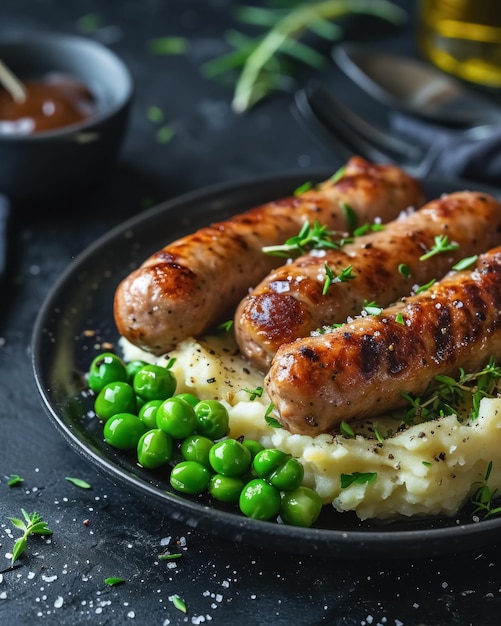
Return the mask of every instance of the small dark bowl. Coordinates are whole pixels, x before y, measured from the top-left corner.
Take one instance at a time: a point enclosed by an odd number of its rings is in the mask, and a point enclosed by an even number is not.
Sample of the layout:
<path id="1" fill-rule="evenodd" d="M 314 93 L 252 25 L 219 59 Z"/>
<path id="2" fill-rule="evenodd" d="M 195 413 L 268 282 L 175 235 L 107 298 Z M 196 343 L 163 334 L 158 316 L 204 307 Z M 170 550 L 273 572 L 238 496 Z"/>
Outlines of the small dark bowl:
<path id="1" fill-rule="evenodd" d="M 27 135 L 0 135 L 0 190 L 14 201 L 56 197 L 92 189 L 105 181 L 117 156 L 125 134 L 132 95 L 132 81 L 128 70 L 119 58 L 104 46 L 90 39 L 65 34 L 45 33 L 30 33 L 0 40 L 0 58 L 21 80 L 41 78 L 48 73 L 54 72 L 71 76 L 88 87 L 96 101 L 96 112 L 83 122 L 55 130 Z"/>

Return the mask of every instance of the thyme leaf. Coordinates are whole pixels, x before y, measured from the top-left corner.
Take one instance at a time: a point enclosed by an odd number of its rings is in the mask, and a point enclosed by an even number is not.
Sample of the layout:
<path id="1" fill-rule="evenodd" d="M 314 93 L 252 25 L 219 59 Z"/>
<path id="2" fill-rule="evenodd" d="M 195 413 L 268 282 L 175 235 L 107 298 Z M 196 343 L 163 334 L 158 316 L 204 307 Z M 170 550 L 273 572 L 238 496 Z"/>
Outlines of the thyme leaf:
<path id="1" fill-rule="evenodd" d="M 454 242 L 450 242 L 449 238 L 445 235 L 439 235 L 434 237 L 434 244 L 432 248 L 426 253 L 419 258 L 420 262 L 428 259 L 435 255 L 450 251 L 455 250 L 459 248 L 459 244 Z"/>
<path id="2" fill-rule="evenodd" d="M 40 514 L 36 512 L 29 514 L 25 509 L 21 509 L 22 514 L 24 519 L 14 518 L 8 518 L 13 525 L 15 527 L 23 531 L 23 535 L 17 539 L 14 545 L 12 553 L 11 565 L 13 565 L 15 561 L 19 559 L 21 555 L 25 552 L 27 546 L 27 542 L 30 535 L 51 535 L 52 531 L 48 527 L 46 523 L 42 518 Z"/>

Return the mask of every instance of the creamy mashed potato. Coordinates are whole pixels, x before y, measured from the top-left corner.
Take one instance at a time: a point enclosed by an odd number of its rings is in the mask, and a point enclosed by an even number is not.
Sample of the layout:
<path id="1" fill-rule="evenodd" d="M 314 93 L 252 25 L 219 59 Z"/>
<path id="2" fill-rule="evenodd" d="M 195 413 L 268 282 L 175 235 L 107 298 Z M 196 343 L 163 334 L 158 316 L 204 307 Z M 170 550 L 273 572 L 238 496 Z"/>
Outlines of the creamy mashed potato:
<path id="1" fill-rule="evenodd" d="M 485 477 L 488 466 L 493 463 L 488 485 L 491 491 L 501 489 L 501 400 L 484 398 L 481 402 L 478 419 L 459 422 L 455 416 L 447 416 L 433 421 L 417 424 L 380 441 L 370 434 L 376 426 L 381 433 L 396 432 L 395 420 L 389 418 L 358 425 L 355 431 L 368 433 L 354 437 L 323 435 L 314 437 L 292 434 L 284 429 L 269 426 L 264 417 L 270 401 L 265 392 L 251 401 L 250 391 L 263 387 L 263 376 L 249 365 L 240 355 L 233 336 L 229 333 L 198 340 L 187 339 L 166 356 L 156 357 L 139 349 L 121 338 L 120 344 L 125 360 L 140 359 L 165 365 L 170 358 L 176 359 L 172 369 L 178 382 L 176 393 L 190 392 L 202 399 L 217 399 L 224 403 L 230 414 L 230 436 L 236 438 L 242 435 L 260 441 L 264 446 L 280 448 L 298 458 L 305 466 L 305 483 L 316 490 L 326 504 L 330 503 L 339 511 L 354 511 L 360 519 L 423 515 L 454 515 L 465 501 L 474 493 Z M 344 488 L 340 487 L 342 474 L 377 474 L 370 482 L 355 482 Z"/>

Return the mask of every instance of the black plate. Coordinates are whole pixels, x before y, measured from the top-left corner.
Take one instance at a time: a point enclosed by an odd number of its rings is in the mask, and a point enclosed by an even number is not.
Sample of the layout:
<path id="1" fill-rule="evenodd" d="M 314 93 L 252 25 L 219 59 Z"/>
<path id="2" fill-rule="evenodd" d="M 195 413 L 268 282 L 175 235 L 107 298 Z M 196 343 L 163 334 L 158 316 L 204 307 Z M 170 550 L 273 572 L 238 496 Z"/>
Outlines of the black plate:
<path id="1" fill-rule="evenodd" d="M 157 474 L 142 469 L 124 454 L 114 451 L 103 442 L 102 427 L 98 421 L 87 416 L 92 404 L 82 393 L 82 376 L 96 352 L 93 344 L 102 341 L 116 342 L 118 338 L 112 315 L 113 294 L 119 282 L 148 256 L 168 242 L 202 226 L 271 199 L 288 195 L 305 180 L 323 181 L 331 171 L 301 172 L 219 186 L 186 195 L 138 215 L 99 239 L 76 259 L 58 281 L 44 303 L 36 322 L 33 338 L 33 365 L 36 381 L 49 417 L 71 447 L 124 489 L 132 489 L 152 506 L 189 525 L 220 534 L 228 539 L 245 541 L 283 551 L 355 558 L 392 558 L 426 556 L 472 549 L 496 542 L 501 534 L 501 517 L 473 523 L 471 511 L 465 511 L 452 519 L 434 519 L 408 520 L 389 523 L 361 522 L 351 513 L 338 513 L 327 505 L 314 528 L 305 529 L 245 518 L 233 509 L 215 508 L 207 500 L 181 495 L 172 491 L 168 483 Z M 423 182 L 430 198 L 462 188 L 459 184 L 428 180 Z M 95 336 L 89 336 L 88 330 L 95 331 Z"/>

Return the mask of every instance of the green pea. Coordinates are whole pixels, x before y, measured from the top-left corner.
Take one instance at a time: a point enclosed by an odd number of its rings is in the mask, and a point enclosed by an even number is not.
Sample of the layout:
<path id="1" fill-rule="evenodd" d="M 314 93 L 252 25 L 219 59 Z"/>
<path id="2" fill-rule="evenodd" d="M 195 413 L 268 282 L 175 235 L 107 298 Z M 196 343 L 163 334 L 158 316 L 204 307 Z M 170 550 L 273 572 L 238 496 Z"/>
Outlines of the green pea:
<path id="1" fill-rule="evenodd" d="M 181 444 L 181 452 L 184 459 L 188 461 L 194 461 L 199 463 L 210 469 L 209 453 L 214 443 L 212 440 L 197 434 L 193 434 L 184 439 Z"/>
<path id="2" fill-rule="evenodd" d="M 202 400 L 195 407 L 195 412 L 197 420 L 197 431 L 201 434 L 211 439 L 216 440 L 220 439 L 228 434 L 229 428 L 229 417 L 227 409 L 223 404 L 216 400 Z"/>
<path id="3" fill-rule="evenodd" d="M 323 506 L 322 501 L 317 492 L 310 488 L 305 486 L 301 486 L 294 490 L 282 493 L 280 512 L 280 516 L 285 523 L 291 525 L 305 527 L 309 527 L 313 525 L 319 516 Z"/>
<path id="4" fill-rule="evenodd" d="M 266 449 L 258 452 L 253 461 L 253 467 L 258 477 L 264 479 L 279 490 L 293 490 L 300 486 L 304 476 L 304 467 L 298 460 L 278 449 Z"/>
<path id="5" fill-rule="evenodd" d="M 143 467 L 153 469 L 166 464 L 172 456 L 173 446 L 172 438 L 168 435 L 159 429 L 152 429 L 143 434 L 139 440 L 137 447 L 137 457 L 139 462 Z"/>
<path id="6" fill-rule="evenodd" d="M 94 403 L 94 409 L 96 414 L 101 420 L 105 421 L 118 413 L 136 413 L 137 408 L 136 397 L 134 391 L 130 385 L 125 382 L 118 381 L 106 384 L 97 396 Z"/>
<path id="7" fill-rule="evenodd" d="M 252 460 L 250 451 L 238 441 L 234 439 L 225 439 L 213 445 L 209 453 L 209 459 L 211 466 L 216 473 L 226 476 L 240 476 L 249 468 Z"/>
<path id="8" fill-rule="evenodd" d="M 152 400 L 144 403 L 141 407 L 138 415 L 141 420 L 145 425 L 145 427 L 149 430 L 157 428 L 156 416 L 157 408 L 162 404 L 162 400 Z"/>
<path id="9" fill-rule="evenodd" d="M 135 415 L 130 413 L 120 413 L 115 415 L 106 421 L 103 431 L 106 442 L 117 449 L 126 450 L 136 448 L 141 437 L 145 431 L 144 423 Z"/>
<path id="10" fill-rule="evenodd" d="M 170 479 L 170 485 L 176 490 L 188 494 L 195 495 L 203 492 L 207 487 L 211 477 L 210 471 L 202 465 L 193 461 L 182 461 L 174 466 L 171 472 Z"/>
<path id="11" fill-rule="evenodd" d="M 217 474 L 212 476 L 209 483 L 208 488 L 210 495 L 219 501 L 228 503 L 233 502 L 238 502 L 241 493 L 244 486 L 244 481 L 237 477 L 225 476 Z"/>
<path id="12" fill-rule="evenodd" d="M 248 448 L 251 454 L 252 459 L 260 452 L 265 449 L 263 445 L 262 445 L 257 441 L 249 439 L 244 438 L 241 443 L 247 448 Z"/>
<path id="13" fill-rule="evenodd" d="M 180 394 L 176 394 L 176 396 L 174 397 L 180 398 L 186 401 L 187 402 L 194 408 L 200 401 L 198 397 L 190 393 L 182 393 Z"/>
<path id="14" fill-rule="evenodd" d="M 189 403 L 180 398 L 173 397 L 165 400 L 161 404 L 157 409 L 156 416 L 157 427 L 177 439 L 183 439 L 192 434 L 195 430 L 197 423 L 194 410 Z"/>
<path id="15" fill-rule="evenodd" d="M 141 369 L 149 363 L 143 360 L 132 360 L 126 364 L 126 369 L 129 383 L 132 384 L 136 373 Z"/>
<path id="16" fill-rule="evenodd" d="M 119 356 L 110 352 L 105 352 L 94 358 L 90 366 L 88 374 L 88 385 L 90 389 L 98 394 L 107 384 L 119 381 L 127 382 L 127 372 L 125 364 Z"/>
<path id="17" fill-rule="evenodd" d="M 163 400 L 172 396 L 175 390 L 176 382 L 174 375 L 170 370 L 158 365 L 152 364 L 144 366 L 135 374 L 133 384 L 135 392 L 146 401 L 155 400 Z"/>
<path id="18" fill-rule="evenodd" d="M 239 497 L 239 506 L 242 513 L 248 517 L 260 520 L 268 520 L 277 515 L 280 508 L 280 494 L 277 489 L 262 479 L 257 478 L 252 480 L 245 485 Z"/>

